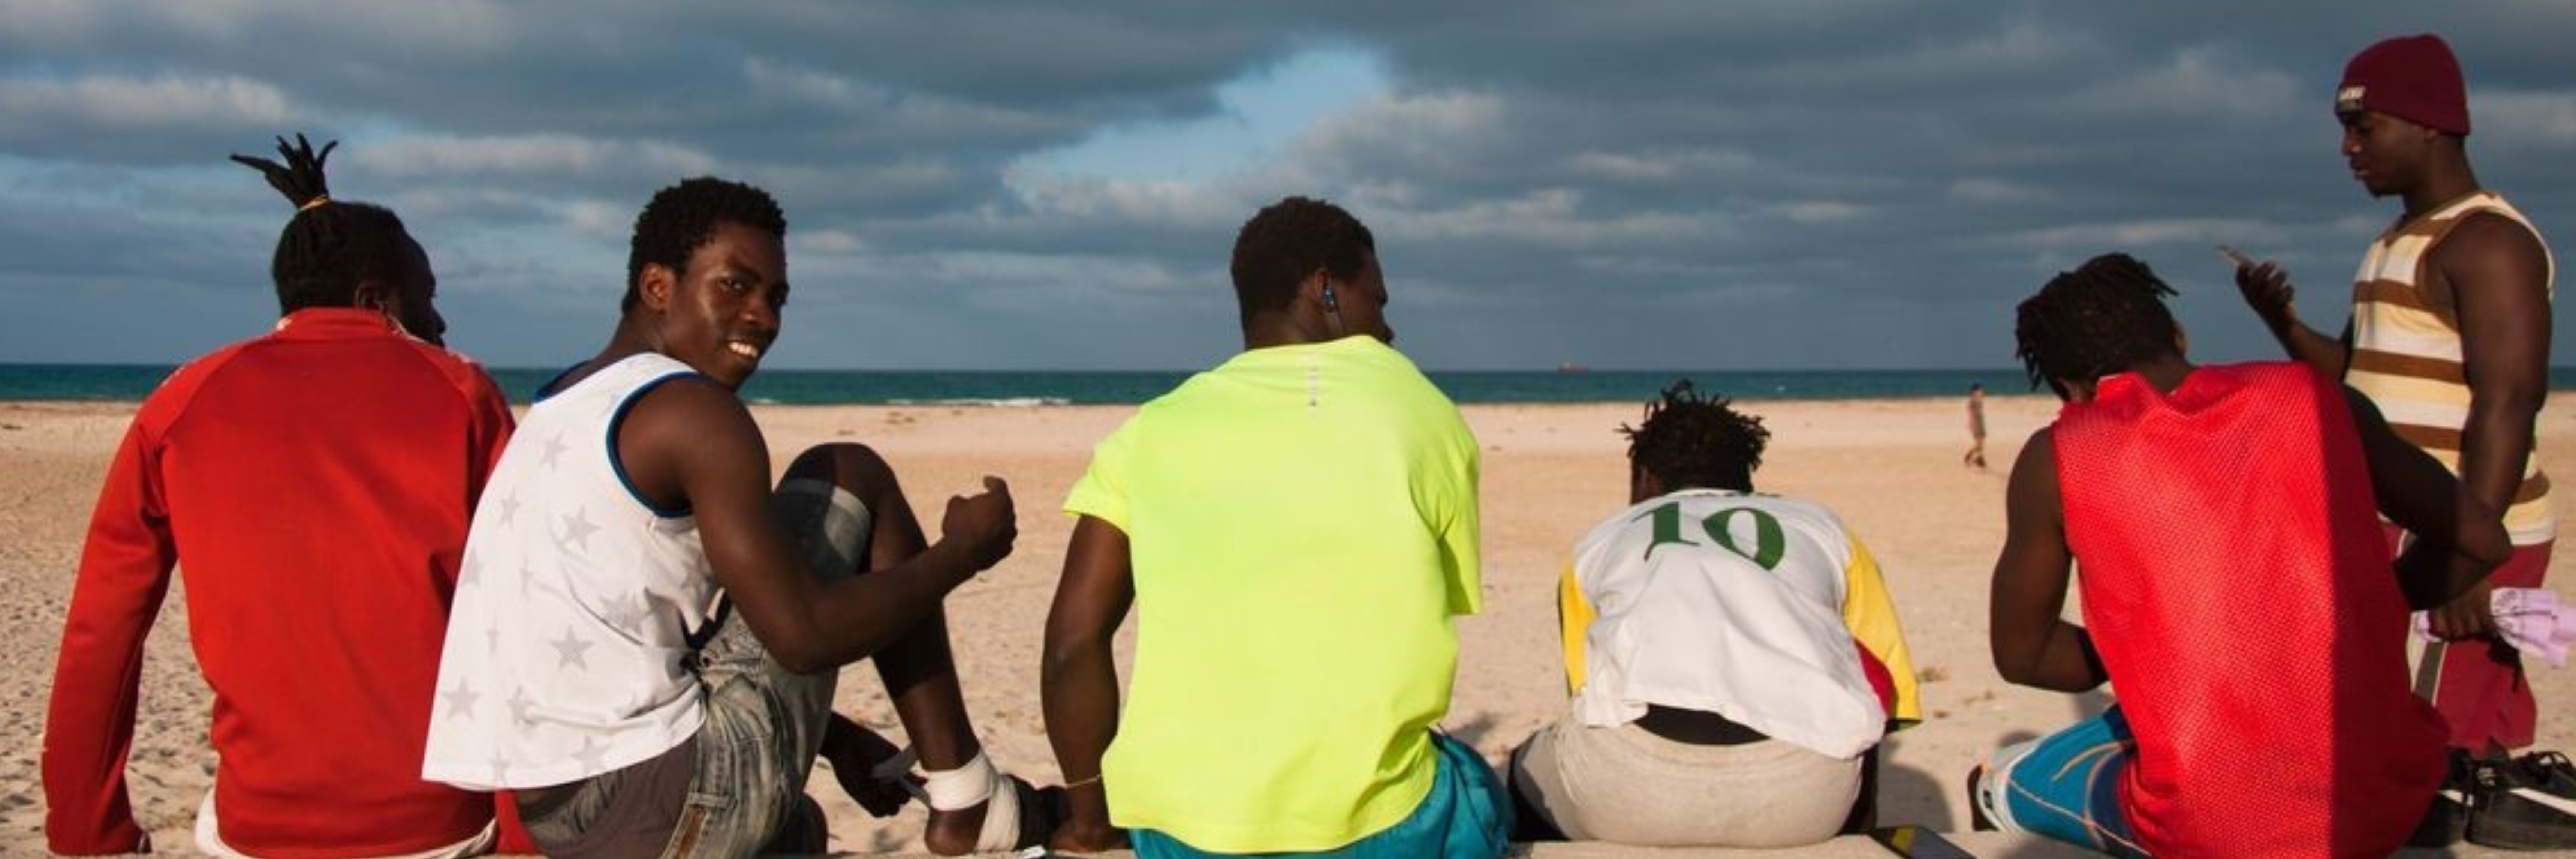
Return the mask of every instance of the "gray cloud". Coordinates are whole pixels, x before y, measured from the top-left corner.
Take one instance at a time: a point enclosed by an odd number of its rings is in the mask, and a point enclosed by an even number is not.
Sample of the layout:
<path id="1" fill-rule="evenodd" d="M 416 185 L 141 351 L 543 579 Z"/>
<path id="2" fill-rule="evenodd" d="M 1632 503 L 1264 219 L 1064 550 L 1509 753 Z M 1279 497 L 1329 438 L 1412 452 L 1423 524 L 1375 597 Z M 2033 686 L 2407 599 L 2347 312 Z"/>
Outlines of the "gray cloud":
<path id="1" fill-rule="evenodd" d="M 2137 252 L 2184 289 L 2180 312 L 2205 358 L 2268 356 L 2274 349 L 2235 300 L 2210 246 L 2224 241 L 2287 263 L 2310 296 L 2334 296 L 2365 241 L 2396 212 L 2345 178 L 2325 100 L 2345 57 L 2380 35 L 2439 29 L 2459 47 L 2471 77 L 2479 174 L 2547 228 L 2576 231 L 2576 101 L 2557 36 L 2576 28 L 2576 5 L 2484 0 L 2421 9 L 2325 3 L 1993 4 L 1970 8 L 1874 0 L 1671 3 L 975 3 L 361 2 L 0 0 L 0 239 L 25 250 L 0 261 L 0 290 L 43 306 L 0 322 L 0 360 L 180 360 L 206 344 L 207 308 L 235 296 L 261 318 L 267 247 L 284 212 L 256 179 L 219 159 L 296 129 L 349 140 L 334 164 L 334 189 L 401 210 L 437 260 L 454 343 L 499 365 L 561 364 L 606 336 L 633 212 L 654 189 L 697 172 L 740 177 L 773 189 L 788 207 L 797 298 L 777 361 L 805 367 L 1191 367 L 1230 350 L 1234 315 L 1222 268 L 1233 230 L 1255 207 L 1290 192 L 1347 203 L 1380 233 L 1402 344 L 1428 367 L 1880 367 L 2008 365 L 2011 305 L 2056 271 L 2106 249 Z M 1218 86 L 1321 46 L 1377 57 L 1388 87 L 1209 180 L 1051 175 L 1029 158 L 1102 132 L 1219 116 Z M 122 338 L 60 336 L 60 320 L 90 316 Z"/>

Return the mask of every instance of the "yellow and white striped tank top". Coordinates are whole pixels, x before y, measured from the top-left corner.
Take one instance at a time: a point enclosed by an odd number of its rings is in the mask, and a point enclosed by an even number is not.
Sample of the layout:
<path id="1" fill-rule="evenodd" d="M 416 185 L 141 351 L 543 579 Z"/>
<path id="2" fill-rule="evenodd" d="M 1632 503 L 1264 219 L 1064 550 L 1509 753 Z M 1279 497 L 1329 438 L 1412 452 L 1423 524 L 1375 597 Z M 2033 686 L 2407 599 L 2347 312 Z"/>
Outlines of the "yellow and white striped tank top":
<path id="1" fill-rule="evenodd" d="M 2539 233 L 2522 214 L 2493 192 L 2479 191 L 2387 232 L 2371 246 L 2357 274 L 2353 289 L 2352 350 L 2345 382 L 2373 400 L 2398 435 L 2421 448 L 2456 473 L 2472 394 L 2466 381 L 2456 308 L 2446 303 L 2438 306 L 2420 291 L 2433 250 L 2463 219 L 2480 212 L 2491 212 L 2519 223 L 2540 241 Z M 2524 478 L 2503 520 L 2516 546 L 2550 541 L 2555 533 L 2547 477 L 2539 472 L 2536 448 L 2524 463 Z M 2551 259 L 2544 287 L 2554 289 L 2554 263 Z"/>

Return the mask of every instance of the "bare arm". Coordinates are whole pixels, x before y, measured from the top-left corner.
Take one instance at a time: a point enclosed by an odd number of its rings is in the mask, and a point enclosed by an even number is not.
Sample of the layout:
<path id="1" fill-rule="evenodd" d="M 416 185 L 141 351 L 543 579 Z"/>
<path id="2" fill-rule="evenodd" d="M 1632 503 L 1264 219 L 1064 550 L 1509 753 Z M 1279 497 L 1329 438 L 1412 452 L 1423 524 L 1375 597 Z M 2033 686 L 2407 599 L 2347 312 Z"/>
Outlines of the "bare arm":
<path id="1" fill-rule="evenodd" d="M 2073 557 L 2066 544 L 2053 446 L 2048 428 L 2033 434 L 2015 463 L 2007 491 L 2008 532 L 1997 562 L 1990 594 L 1990 648 L 1999 673 L 2011 683 L 2074 693 L 2092 689 L 2109 680 L 2084 628 L 2061 620 Z"/>
<path id="2" fill-rule="evenodd" d="M 2468 492 L 2438 461 L 2396 435 L 2367 397 L 2347 388 L 2343 390 L 2368 463 L 2377 506 L 2385 515 L 2417 537 L 2396 563 L 2400 586 L 2411 607 L 2422 609 L 2440 605 L 2470 589 L 2510 552 L 2509 541 L 2496 512 Z"/>
<path id="3" fill-rule="evenodd" d="M 2463 430 L 2458 475 L 2465 492 L 2499 518 L 2512 504 L 2533 446 L 2534 424 L 2546 390 L 2546 367 L 2550 333 L 2546 254 L 2528 230 L 2499 215 L 2477 215 L 2462 223 L 2436 250 L 2433 268 L 2452 301 L 2460 328 L 2464 368 L 2472 397 Z M 2484 569 L 2478 569 L 2477 580 L 2449 605 L 2436 610 L 2435 630 L 2449 638 L 2482 635 L 2491 629 Z"/>
<path id="4" fill-rule="evenodd" d="M 1042 701 L 1049 738 L 1067 781 L 1092 780 L 1068 789 L 1069 816 L 1049 841 L 1056 848 L 1084 853 L 1125 846 L 1126 836 L 1109 822 L 1104 788 L 1097 779 L 1105 750 L 1115 733 L 1119 702 L 1112 641 L 1133 602 L 1133 580 L 1127 535 L 1103 520 L 1087 516 L 1078 519 L 1067 552 L 1065 569 L 1047 620 L 1043 658 Z"/>
<path id="5" fill-rule="evenodd" d="M 2308 364 L 2330 378 L 2341 379 L 2349 359 L 2349 322 L 2340 337 L 2330 337 L 2304 323 L 2297 314 L 2293 299 L 2295 291 L 2289 282 L 2286 272 L 2273 263 L 2267 261 L 2259 263 L 2240 263 L 2234 273 L 2241 295 L 2292 359 Z"/>
<path id="6" fill-rule="evenodd" d="M 949 500 L 941 540 L 900 566 L 827 582 L 817 578 L 772 511 L 766 443 L 747 410 L 731 392 L 697 379 L 664 383 L 640 397 L 618 436 L 618 455 L 637 491 L 665 506 L 686 506 L 697 518 L 702 544 L 715 575 L 754 634 L 782 665 L 799 673 L 825 670 L 866 658 L 908 630 L 914 621 L 933 610 L 950 590 L 1008 555 L 1016 532 L 1008 489 L 996 478 L 986 477 L 986 494 Z"/>

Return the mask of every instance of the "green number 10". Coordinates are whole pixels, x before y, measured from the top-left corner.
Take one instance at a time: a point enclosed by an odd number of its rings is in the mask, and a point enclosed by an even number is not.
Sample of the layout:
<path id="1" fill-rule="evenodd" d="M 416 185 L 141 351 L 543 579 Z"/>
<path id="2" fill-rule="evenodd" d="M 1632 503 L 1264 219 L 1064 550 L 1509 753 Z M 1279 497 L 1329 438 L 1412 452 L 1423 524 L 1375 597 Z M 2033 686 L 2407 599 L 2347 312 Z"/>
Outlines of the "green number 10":
<path id="1" fill-rule="evenodd" d="M 1759 509 L 1747 507 L 1723 509 L 1700 520 L 1700 529 L 1720 547 L 1752 561 L 1765 570 L 1774 569 L 1784 557 L 1786 546 L 1783 528 L 1775 517 Z M 1653 541 L 1646 553 L 1649 559 L 1655 548 L 1666 544 L 1695 545 L 1682 531 L 1682 515 L 1679 503 L 1669 503 L 1656 508 L 1645 515 L 1653 517 Z M 1739 544 L 1728 526 L 1730 519 L 1739 514 L 1749 515 L 1753 519 L 1755 544 L 1749 552 Z"/>

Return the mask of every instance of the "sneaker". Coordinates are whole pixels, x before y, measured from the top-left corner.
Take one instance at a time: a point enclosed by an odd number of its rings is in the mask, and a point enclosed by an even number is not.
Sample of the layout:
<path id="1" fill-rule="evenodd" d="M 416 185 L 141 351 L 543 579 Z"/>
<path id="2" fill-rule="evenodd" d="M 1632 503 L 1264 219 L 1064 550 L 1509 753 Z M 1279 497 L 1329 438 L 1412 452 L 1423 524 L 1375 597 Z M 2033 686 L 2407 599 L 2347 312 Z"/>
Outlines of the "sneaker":
<path id="1" fill-rule="evenodd" d="M 2467 840 L 2480 845 L 2512 850 L 2553 850 L 2576 849 L 2576 769 L 2563 754 L 2543 751 L 2491 766 L 2495 778 L 2484 790 L 2466 831 Z"/>
<path id="2" fill-rule="evenodd" d="M 2462 840 L 2469 825 L 2472 810 L 2482 794 L 2477 788 L 2489 765 L 2472 757 L 2464 749 L 2449 749 L 2448 772 L 2431 801 L 2424 817 L 2407 842 L 2409 846 L 2435 848 L 2454 846 Z"/>

